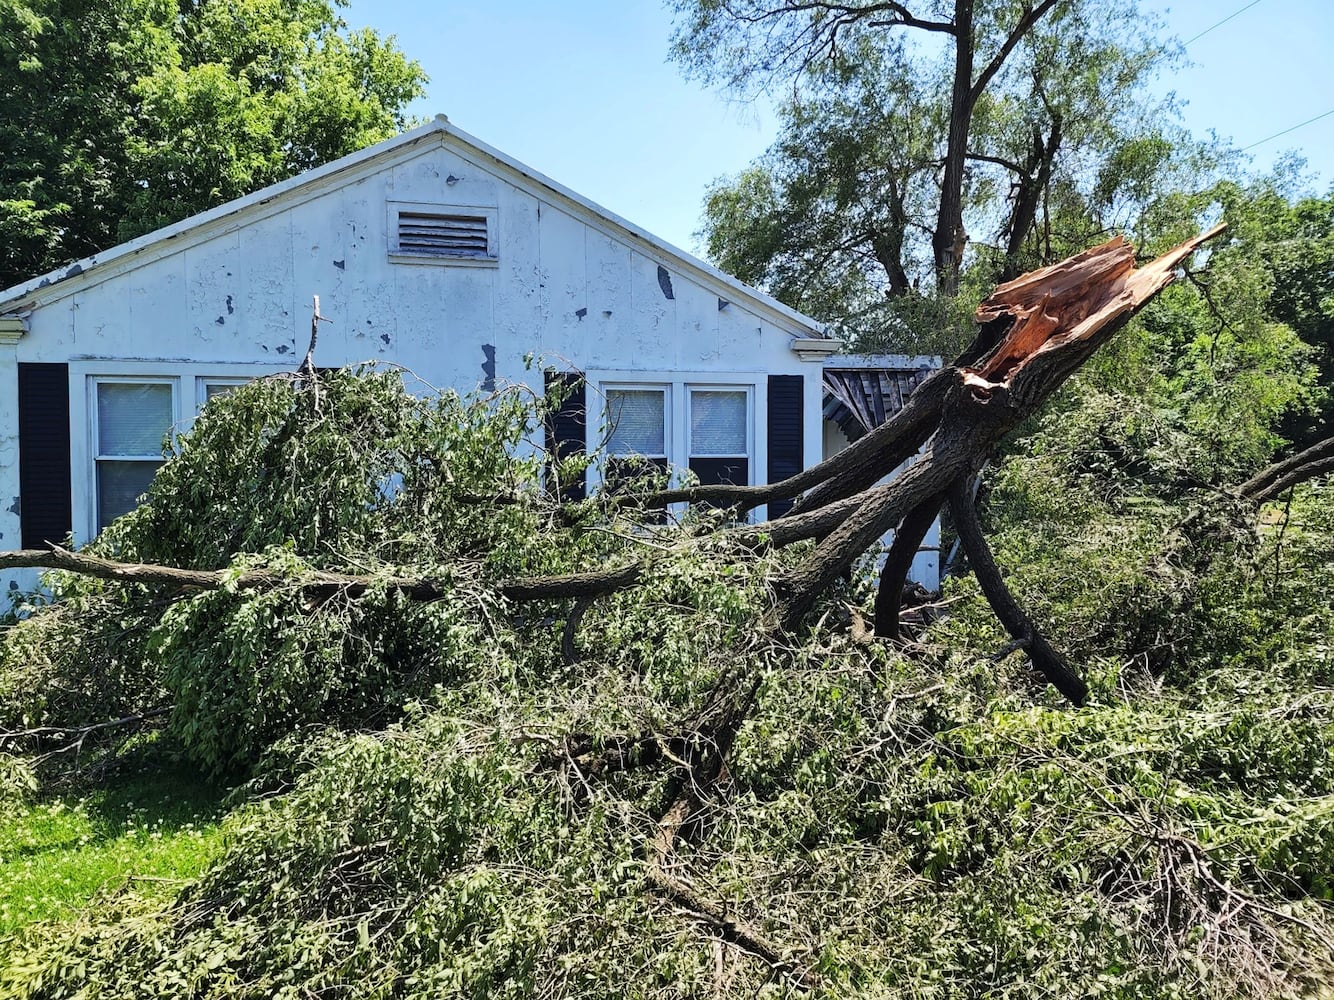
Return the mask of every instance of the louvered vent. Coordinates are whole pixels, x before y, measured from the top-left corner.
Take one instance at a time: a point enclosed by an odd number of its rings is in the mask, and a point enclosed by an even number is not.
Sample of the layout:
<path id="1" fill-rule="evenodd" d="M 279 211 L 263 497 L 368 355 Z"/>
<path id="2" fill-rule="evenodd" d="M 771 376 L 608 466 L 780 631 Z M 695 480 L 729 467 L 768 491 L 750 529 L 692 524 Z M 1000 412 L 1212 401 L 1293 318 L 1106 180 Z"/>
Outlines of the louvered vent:
<path id="1" fill-rule="evenodd" d="M 491 256 L 488 218 L 484 215 L 440 214 L 401 210 L 398 214 L 398 253 L 442 257 L 487 258 Z"/>

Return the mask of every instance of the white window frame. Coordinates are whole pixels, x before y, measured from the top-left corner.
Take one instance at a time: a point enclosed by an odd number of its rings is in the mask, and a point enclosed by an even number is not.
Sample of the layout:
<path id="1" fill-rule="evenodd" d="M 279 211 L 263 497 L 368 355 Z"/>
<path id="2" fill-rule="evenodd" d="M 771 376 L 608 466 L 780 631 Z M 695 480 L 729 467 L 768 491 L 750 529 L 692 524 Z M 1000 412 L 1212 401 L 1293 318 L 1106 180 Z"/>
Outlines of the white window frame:
<path id="1" fill-rule="evenodd" d="M 196 376 L 194 380 L 196 388 L 196 403 L 195 412 L 198 413 L 208 401 L 208 388 L 218 386 L 225 386 L 229 388 L 234 388 L 244 385 L 251 380 L 251 377 L 237 376 Z"/>
<path id="2" fill-rule="evenodd" d="M 166 377 L 101 375 L 87 379 L 87 395 L 89 442 L 92 453 L 89 465 L 90 480 L 89 503 L 90 530 L 95 534 L 99 529 L 98 520 L 101 506 L 99 493 L 100 485 L 99 467 L 103 462 L 144 463 L 160 467 L 163 461 L 161 448 L 156 454 L 103 454 L 101 449 L 99 391 L 101 386 L 151 385 L 167 386 L 171 393 L 171 421 L 163 435 L 175 433 L 181 409 L 179 379 Z"/>
<path id="3" fill-rule="evenodd" d="M 602 420 L 594 432 L 604 439 L 597 442 L 599 446 L 609 443 L 611 428 L 609 423 L 610 417 L 608 401 L 610 393 L 617 391 L 653 391 L 662 392 L 664 399 L 664 445 L 665 453 L 661 455 L 641 455 L 650 459 L 666 459 L 670 464 L 672 460 L 674 439 L 673 428 L 674 423 L 673 388 L 671 383 L 625 382 L 610 382 L 600 384 L 598 394 L 603 403 L 602 410 Z M 622 456 L 618 452 L 616 457 L 633 457 L 642 453 L 626 453 Z"/>
<path id="4" fill-rule="evenodd" d="M 189 428 L 204 400 L 207 384 L 242 384 L 256 378 L 291 370 L 291 365 L 236 363 L 95 360 L 72 361 L 69 366 L 71 434 L 70 446 L 71 474 L 72 533 L 76 545 L 82 545 L 96 536 L 98 511 L 97 465 L 99 460 L 120 460 L 161 461 L 161 456 L 104 456 L 100 454 L 97 420 L 97 385 L 102 384 L 171 384 L 173 396 L 172 422 L 168 433 L 178 434 Z"/>
<path id="5" fill-rule="evenodd" d="M 586 445 L 589 455 L 603 447 L 607 409 L 606 392 L 612 389 L 667 389 L 667 421 L 666 436 L 667 458 L 673 474 L 673 485 L 679 485 L 679 473 L 688 470 L 690 454 L 690 393 L 694 390 L 746 391 L 747 395 L 747 442 L 750 452 L 746 457 L 750 484 L 767 482 L 767 396 L 768 372 L 707 372 L 604 370 L 589 369 L 584 373 L 589 395 Z M 601 486 L 603 471 L 599 462 L 589 468 L 587 486 L 590 492 Z"/>
<path id="6" fill-rule="evenodd" d="M 497 207 L 447 203 L 428 203 L 391 200 L 387 202 L 387 242 L 388 258 L 391 263 L 456 267 L 499 267 L 499 212 Z M 399 216 L 401 212 L 419 213 L 433 215 L 455 215 L 480 217 L 486 219 L 487 235 L 487 252 L 485 256 L 417 253 L 401 250 L 399 246 Z"/>
<path id="7" fill-rule="evenodd" d="M 688 468 L 689 461 L 693 458 L 719 458 L 728 459 L 743 458 L 747 460 L 751 478 L 749 484 L 754 484 L 755 438 L 755 384 L 732 384 L 691 382 L 686 385 L 685 390 L 687 413 L 686 427 L 688 437 L 685 448 L 683 468 Z M 696 392 L 739 392 L 745 394 L 746 419 L 745 438 L 746 454 L 699 454 L 695 452 L 691 429 L 693 422 L 690 418 L 693 411 L 693 397 Z"/>

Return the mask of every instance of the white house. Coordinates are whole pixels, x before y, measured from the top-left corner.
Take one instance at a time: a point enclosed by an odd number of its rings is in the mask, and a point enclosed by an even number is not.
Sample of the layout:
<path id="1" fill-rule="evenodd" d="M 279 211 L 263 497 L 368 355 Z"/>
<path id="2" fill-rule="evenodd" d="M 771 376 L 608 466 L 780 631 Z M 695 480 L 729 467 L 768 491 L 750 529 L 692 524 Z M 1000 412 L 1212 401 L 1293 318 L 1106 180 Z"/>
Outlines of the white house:
<path id="1" fill-rule="evenodd" d="M 413 131 L 0 293 L 0 548 L 38 547 L 71 534 L 81 544 L 136 501 L 159 462 L 164 432 L 185 425 L 209 395 L 253 376 L 297 367 L 308 341 L 312 296 L 319 295 L 323 316 L 316 361 L 329 367 L 382 358 L 404 366 L 432 385 L 468 389 L 543 379 L 524 363 L 535 354 L 584 377 L 589 408 L 614 407 L 620 418 L 609 446 L 690 467 L 705 481 L 768 482 L 788 476 L 840 444 L 843 429 L 866 423 L 932 359 L 841 359 L 819 323 L 662 241 L 454 127 L 442 116 Z M 867 395 L 847 389 L 852 372 L 884 373 Z M 563 432 L 593 437 L 601 420 L 569 421 Z M 9 591 L 35 582 L 31 573 L 14 573 L 0 582 Z M 934 583 L 934 553 L 926 553 L 918 576 Z"/>

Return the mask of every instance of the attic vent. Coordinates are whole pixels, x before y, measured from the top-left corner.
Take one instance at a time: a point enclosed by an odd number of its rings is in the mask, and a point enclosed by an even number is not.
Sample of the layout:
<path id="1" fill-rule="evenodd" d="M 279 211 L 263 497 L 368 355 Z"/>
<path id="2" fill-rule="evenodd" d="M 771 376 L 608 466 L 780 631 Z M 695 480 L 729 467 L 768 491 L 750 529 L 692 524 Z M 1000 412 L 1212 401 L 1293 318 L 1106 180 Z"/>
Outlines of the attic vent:
<path id="1" fill-rule="evenodd" d="M 391 221 L 396 238 L 390 255 L 457 263 L 466 262 L 494 263 L 497 256 L 495 223 L 496 213 L 494 209 L 442 209 L 432 206 L 400 205 L 391 208 Z"/>
<path id="2" fill-rule="evenodd" d="M 488 255 L 488 227 L 486 216 L 430 214 L 411 212 L 400 212 L 398 217 L 399 249 L 400 253 L 413 253 L 448 256 L 470 256 L 483 257 Z"/>

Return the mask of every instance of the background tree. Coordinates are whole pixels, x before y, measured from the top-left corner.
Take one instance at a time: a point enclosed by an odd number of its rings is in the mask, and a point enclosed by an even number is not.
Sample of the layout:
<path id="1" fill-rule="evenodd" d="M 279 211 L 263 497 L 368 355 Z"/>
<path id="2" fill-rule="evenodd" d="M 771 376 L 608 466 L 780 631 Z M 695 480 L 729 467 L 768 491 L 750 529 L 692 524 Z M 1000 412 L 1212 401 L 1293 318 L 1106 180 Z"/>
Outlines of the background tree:
<path id="1" fill-rule="evenodd" d="M 780 139 L 742 178 L 717 184 L 707 198 L 704 233 L 711 256 L 780 297 L 852 332 L 877 331 L 879 342 L 950 354 L 967 340 L 967 308 L 994 282 L 1078 251 L 1117 229 L 1139 231 L 1138 221 L 1159 195 L 1167 171 L 1210 165 L 1182 131 L 1174 128 L 1171 102 L 1147 98 L 1149 82 L 1174 56 L 1137 8 L 1064 0 L 1056 4 L 972 3 L 926 5 L 920 18 L 898 4 L 681 4 L 674 53 L 690 73 L 742 89 L 790 80 L 794 92 L 780 109 Z M 961 61 L 975 66 L 966 102 L 959 104 Z"/>
<path id="2" fill-rule="evenodd" d="M 386 138 L 409 124 L 404 109 L 424 88 L 422 68 L 369 28 L 351 33 L 337 13 L 346 0 L 0 0 L 0 96 L 6 107 L 0 133 L 0 287 L 7 286 Z"/>

